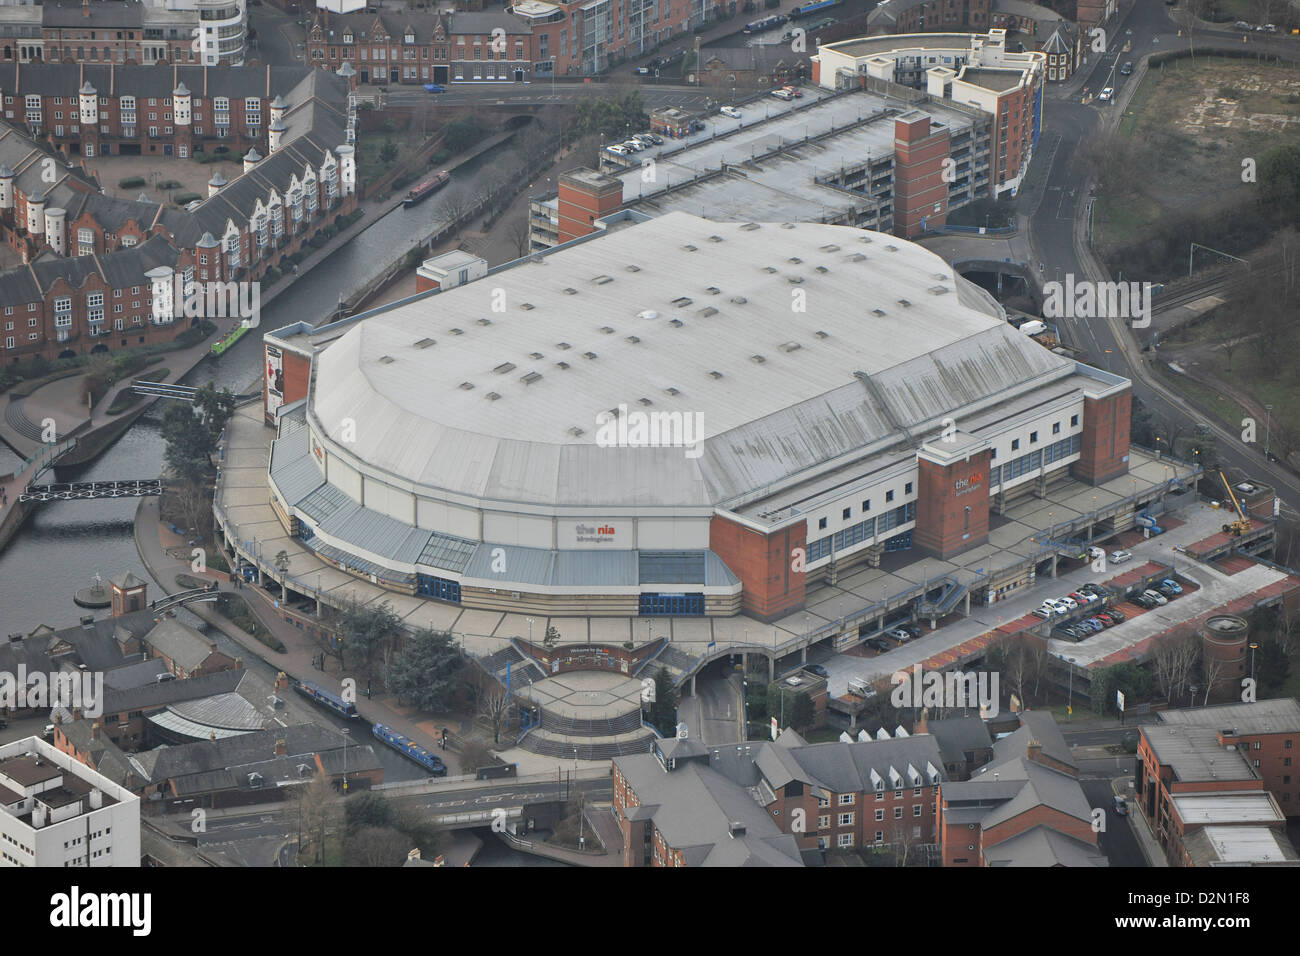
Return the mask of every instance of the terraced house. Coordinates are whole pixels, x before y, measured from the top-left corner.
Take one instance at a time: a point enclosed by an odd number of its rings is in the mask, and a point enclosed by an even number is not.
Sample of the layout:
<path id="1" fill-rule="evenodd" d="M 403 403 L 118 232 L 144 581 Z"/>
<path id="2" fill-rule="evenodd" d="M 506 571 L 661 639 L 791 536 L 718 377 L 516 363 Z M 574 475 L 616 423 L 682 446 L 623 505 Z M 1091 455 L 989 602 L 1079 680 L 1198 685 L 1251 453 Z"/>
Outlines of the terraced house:
<path id="1" fill-rule="evenodd" d="M 5 312 L 0 361 L 14 362 L 39 354 L 50 358 L 171 339 L 188 325 L 172 309 L 173 276 L 179 272 L 185 281 L 255 281 L 303 247 L 326 225 L 355 208 L 354 126 L 347 109 L 348 83 L 344 78 L 304 68 L 239 71 L 101 67 L 82 70 L 78 108 L 94 112 L 92 135 L 69 125 L 60 136 L 57 126 L 41 143 L 33 134 L 45 130 L 47 109 L 58 113 L 59 87 L 25 86 L 3 95 L 30 102 L 27 134 L 0 120 L 0 237 L 21 255 L 24 266 L 0 275 L 0 306 Z M 127 143 L 124 100 L 146 110 L 151 99 L 189 133 L 166 128 L 162 154 L 185 162 L 191 148 L 223 142 L 252 144 L 243 158 L 243 173 L 228 181 L 218 172 L 209 180 L 207 197 L 183 209 L 142 196 L 134 200 L 101 195 L 96 179 L 67 158 L 75 152 L 120 152 Z M 239 126 L 219 122 L 212 108 L 239 99 L 245 106 Z M 255 101 L 265 122 L 251 123 L 249 106 Z M 100 123 L 101 100 L 111 100 L 111 109 Z M 30 83 L 32 67 L 24 67 L 19 81 Z M 111 94 L 100 98 L 97 83 Z"/>
<path id="2" fill-rule="evenodd" d="M 309 32 L 307 43 L 311 64 L 333 72 L 349 61 L 363 83 L 443 84 L 467 82 L 523 81 L 532 77 L 534 56 L 532 32 L 526 24 L 502 11 L 488 13 L 460 12 L 417 15 L 399 15 L 363 13 L 317 16 Z"/>

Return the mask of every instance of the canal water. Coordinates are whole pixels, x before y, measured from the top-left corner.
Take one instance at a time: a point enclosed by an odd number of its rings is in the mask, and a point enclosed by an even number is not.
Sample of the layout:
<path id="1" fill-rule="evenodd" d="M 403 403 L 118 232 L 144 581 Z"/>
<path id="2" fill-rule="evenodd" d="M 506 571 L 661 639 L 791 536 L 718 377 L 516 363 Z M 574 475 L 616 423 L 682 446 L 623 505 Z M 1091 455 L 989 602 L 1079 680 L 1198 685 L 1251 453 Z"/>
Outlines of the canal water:
<path id="1" fill-rule="evenodd" d="M 0 555 L 0 636 L 29 631 L 43 623 L 58 628 L 74 624 L 88 612 L 72 603 L 73 592 L 89 585 L 96 572 L 106 579 L 128 569 L 149 580 L 134 546 L 133 523 L 136 499 L 56 502 L 40 506 Z M 332 254 L 262 310 L 261 330 L 274 330 L 306 318 L 318 324 L 336 310 L 338 301 L 381 275 L 401 256 L 442 227 L 446 218 L 443 208 L 449 193 L 445 191 L 408 210 L 398 206 Z M 164 447 L 159 428 L 161 401 L 96 461 L 77 469 L 59 470 L 59 480 L 95 480 L 154 477 L 162 473 Z M 212 383 L 238 391 L 261 379 L 262 335 L 248 334 L 218 359 L 207 358 L 184 380 L 190 384 Z M 458 168 L 453 187 L 472 191 L 508 146 L 502 146 Z M 17 469 L 22 459 L 0 442 L 0 475 Z"/>

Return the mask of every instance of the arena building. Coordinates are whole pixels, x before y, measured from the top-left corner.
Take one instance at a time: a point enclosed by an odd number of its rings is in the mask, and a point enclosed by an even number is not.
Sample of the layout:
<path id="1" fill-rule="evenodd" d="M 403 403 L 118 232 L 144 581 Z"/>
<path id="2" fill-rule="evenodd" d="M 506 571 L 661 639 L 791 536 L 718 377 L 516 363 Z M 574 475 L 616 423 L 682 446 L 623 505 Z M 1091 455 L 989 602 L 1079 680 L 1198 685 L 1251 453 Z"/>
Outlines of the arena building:
<path id="1" fill-rule="evenodd" d="M 987 542 L 990 514 L 1065 477 L 1094 485 L 1128 473 L 1130 382 L 1049 351 L 1009 325 L 999 304 L 922 247 L 881 233 L 823 224 L 713 222 L 677 211 L 652 220 L 627 211 L 611 216 L 602 232 L 489 271 L 486 276 L 319 329 L 302 323 L 267 336 L 266 417 L 280 428 L 268 462 L 272 504 L 288 532 L 331 564 L 393 589 L 471 607 L 527 613 L 606 615 L 735 615 L 773 620 L 803 607 L 808 584 L 909 547 L 943 559 Z"/>

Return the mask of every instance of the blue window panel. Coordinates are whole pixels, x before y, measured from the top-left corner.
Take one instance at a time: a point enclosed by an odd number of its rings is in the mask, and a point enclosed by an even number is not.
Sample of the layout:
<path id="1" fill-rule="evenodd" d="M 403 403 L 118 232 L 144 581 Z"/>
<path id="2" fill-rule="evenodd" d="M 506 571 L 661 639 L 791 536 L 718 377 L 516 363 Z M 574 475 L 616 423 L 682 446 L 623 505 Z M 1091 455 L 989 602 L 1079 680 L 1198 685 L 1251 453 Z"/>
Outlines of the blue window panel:
<path id="1" fill-rule="evenodd" d="M 459 582 L 453 581 L 430 575 L 417 574 L 417 594 L 439 600 L 457 604 L 461 603 L 461 588 Z"/>
<path id="2" fill-rule="evenodd" d="M 652 592 L 640 594 L 638 613 L 642 616 L 702 616 L 704 612 L 704 594 L 668 594 Z"/>
<path id="3" fill-rule="evenodd" d="M 912 549 L 913 543 L 913 533 L 908 531 L 889 539 L 885 543 L 885 552 L 894 552 Z"/>

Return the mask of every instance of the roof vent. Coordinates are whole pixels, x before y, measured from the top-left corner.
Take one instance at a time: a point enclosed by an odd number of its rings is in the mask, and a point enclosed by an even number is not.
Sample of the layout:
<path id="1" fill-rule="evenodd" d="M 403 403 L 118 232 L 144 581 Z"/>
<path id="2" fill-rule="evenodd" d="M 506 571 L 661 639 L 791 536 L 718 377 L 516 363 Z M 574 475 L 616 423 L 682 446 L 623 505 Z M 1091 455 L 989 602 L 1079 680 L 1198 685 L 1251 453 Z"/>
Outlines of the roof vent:
<path id="1" fill-rule="evenodd" d="M 818 265 L 815 269 L 815 271 L 821 274 L 825 274 L 829 272 L 829 269 L 826 267 Z"/>
<path id="2" fill-rule="evenodd" d="M 814 333 L 818 339 L 825 339 L 829 337 L 829 333 L 819 330 Z"/>
<path id="3" fill-rule="evenodd" d="M 563 290 L 565 294 L 572 295 L 577 295 L 577 290 L 571 287 L 567 287 Z"/>
<path id="4" fill-rule="evenodd" d="M 535 307 L 532 303 L 524 302 L 526 303 L 521 303 L 520 307 L 522 310 L 529 311 L 534 309 Z"/>
<path id="5" fill-rule="evenodd" d="M 597 353 L 591 352 L 589 351 L 584 353 L 585 358 L 593 360 L 597 358 Z"/>
<path id="6" fill-rule="evenodd" d="M 783 352 L 790 353 L 800 349 L 801 347 L 800 343 L 792 341 L 781 344 L 780 348 Z"/>
<path id="7" fill-rule="evenodd" d="M 846 261 L 855 262 L 861 262 L 866 260 L 868 258 L 863 254 L 857 252 L 846 257 Z"/>
<path id="8" fill-rule="evenodd" d="M 672 304 L 679 308 L 683 308 L 692 304 L 692 299 L 684 296 L 673 300 Z"/>
<path id="9" fill-rule="evenodd" d="M 945 282 L 950 280 L 950 276 L 942 273 L 937 273 L 932 276 L 941 282 Z"/>
<path id="10" fill-rule="evenodd" d="M 692 252 L 697 251 L 697 247 L 692 244 L 687 244 L 682 247 L 684 251 Z"/>
<path id="11" fill-rule="evenodd" d="M 756 364 L 762 364 L 766 361 L 765 357 L 759 354 L 755 354 L 750 357 L 750 360 Z"/>
<path id="12" fill-rule="evenodd" d="M 431 338 L 426 337 L 414 343 L 413 347 L 419 349 L 424 349 L 436 344 L 436 340 Z"/>
<path id="13" fill-rule="evenodd" d="M 526 385 L 530 385 L 541 379 L 542 377 L 540 373 L 531 370 L 530 372 L 521 377 L 520 381 Z"/>
<path id="14" fill-rule="evenodd" d="M 556 363 L 557 367 L 562 370 L 566 370 L 570 368 L 570 365 L 566 362 L 561 361 Z"/>
<path id="15" fill-rule="evenodd" d="M 787 281 L 791 284 L 801 284 L 805 281 L 803 276 L 788 276 Z"/>
<path id="16" fill-rule="evenodd" d="M 897 301 L 900 305 L 906 308 L 911 306 L 911 302 L 906 299 L 901 299 Z"/>
<path id="17" fill-rule="evenodd" d="M 803 260 L 799 257 L 790 257 L 787 261 L 791 264 L 801 264 Z"/>
<path id="18" fill-rule="evenodd" d="M 625 267 L 627 272 L 634 273 L 641 271 L 639 266 L 633 264 Z"/>
<path id="19" fill-rule="evenodd" d="M 613 281 L 612 277 L 605 275 L 599 275 L 592 279 L 593 284 L 602 285 L 607 284 Z"/>
<path id="20" fill-rule="evenodd" d="M 737 295 L 730 297 L 728 301 L 734 304 L 740 305 L 746 303 L 747 301 L 746 297 Z"/>
<path id="21" fill-rule="evenodd" d="M 601 327 L 600 331 L 605 334 L 612 334 L 616 331 L 612 327 L 604 326 L 606 327 Z"/>
<path id="22" fill-rule="evenodd" d="M 719 371 L 714 370 L 709 372 L 709 375 L 716 380 L 723 378 L 723 374 Z"/>
<path id="23" fill-rule="evenodd" d="M 574 437 L 579 437 L 585 433 L 583 429 L 577 426 L 574 426 L 568 429 L 568 434 Z"/>
<path id="24" fill-rule="evenodd" d="M 379 363 L 387 365 L 388 364 L 392 364 L 395 360 L 394 358 L 388 355 L 384 355 L 378 359 Z"/>
<path id="25" fill-rule="evenodd" d="M 639 337 L 634 335 L 626 337 L 626 341 L 631 344 L 637 344 L 641 341 Z"/>
<path id="26" fill-rule="evenodd" d="M 706 291 L 710 294 L 715 295 L 720 294 L 720 289 L 715 286 L 709 286 Z"/>
<path id="27" fill-rule="evenodd" d="M 946 286 L 938 285 L 929 289 L 928 292 L 933 295 L 943 295 L 948 293 L 949 290 Z"/>
<path id="28" fill-rule="evenodd" d="M 501 396 L 497 393 L 493 392 L 488 392 L 486 398 L 490 401 L 494 401 L 499 400 Z"/>
<path id="29" fill-rule="evenodd" d="M 711 307 L 707 307 L 698 311 L 699 315 L 706 318 L 718 314 L 718 309 Z"/>
<path id="30" fill-rule="evenodd" d="M 516 367 L 515 363 L 506 362 L 494 368 L 494 373 L 503 374 L 513 371 Z"/>
<path id="31" fill-rule="evenodd" d="M 664 390 L 666 394 L 672 396 L 676 396 L 680 394 L 679 388 L 672 387 L 668 387 Z"/>
<path id="32" fill-rule="evenodd" d="M 538 352 L 530 353 L 530 357 L 535 360 L 540 360 L 544 358 L 543 354 Z"/>
<path id="33" fill-rule="evenodd" d="M 870 244 L 873 240 L 868 236 L 861 236 L 858 241 Z"/>
<path id="34" fill-rule="evenodd" d="M 794 229 L 795 225 L 789 222 L 781 223 L 781 228 L 786 229 Z"/>
<path id="35" fill-rule="evenodd" d="M 840 247 L 836 244 L 830 243 L 832 244 L 827 244 L 820 247 L 820 251 L 831 253 L 839 251 Z"/>
<path id="36" fill-rule="evenodd" d="M 639 318 L 650 320 L 656 319 L 658 317 L 658 313 L 653 310 L 645 310 L 637 314 Z"/>
<path id="37" fill-rule="evenodd" d="M 481 318 L 477 320 L 477 324 L 484 327 L 489 326 L 492 324 L 491 320 L 486 318 Z"/>
<path id="38" fill-rule="evenodd" d="M 887 251 L 896 252 L 898 251 L 898 247 L 892 244 L 887 244 L 885 248 Z"/>
<path id="39" fill-rule="evenodd" d="M 651 400 L 645 397 L 641 397 L 637 402 L 643 406 L 649 406 L 653 404 Z"/>
<path id="40" fill-rule="evenodd" d="M 679 328 L 685 324 L 679 319 L 675 318 L 670 321 L 669 325 Z"/>
<path id="41" fill-rule="evenodd" d="M 568 350 L 572 347 L 569 343 L 565 342 L 557 343 L 556 348 L 560 350 Z"/>
<path id="42" fill-rule="evenodd" d="M 717 243 L 724 241 L 722 236 L 716 235 L 709 235 L 709 241 Z"/>
<path id="43" fill-rule="evenodd" d="M 768 266 L 763 268 L 762 272 L 763 271 L 768 274 L 775 274 L 778 270 L 774 267 Z"/>
<path id="44" fill-rule="evenodd" d="M 459 385 L 459 389 L 467 391 L 472 390 L 476 387 L 473 383 L 467 381 L 463 382 Z"/>
<path id="45" fill-rule="evenodd" d="M 757 230 L 761 228 L 759 224 L 751 222 L 741 225 L 740 229 L 743 231 L 752 231 Z"/>
<path id="46" fill-rule="evenodd" d="M 463 334 L 463 330 L 459 328 L 453 328 L 449 330 L 450 334 L 459 336 Z"/>

